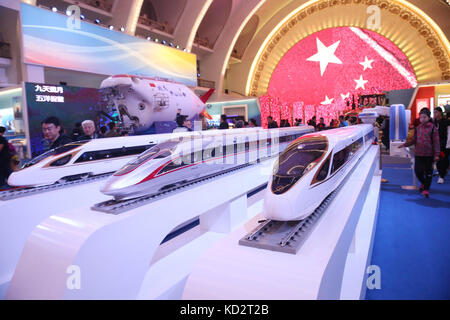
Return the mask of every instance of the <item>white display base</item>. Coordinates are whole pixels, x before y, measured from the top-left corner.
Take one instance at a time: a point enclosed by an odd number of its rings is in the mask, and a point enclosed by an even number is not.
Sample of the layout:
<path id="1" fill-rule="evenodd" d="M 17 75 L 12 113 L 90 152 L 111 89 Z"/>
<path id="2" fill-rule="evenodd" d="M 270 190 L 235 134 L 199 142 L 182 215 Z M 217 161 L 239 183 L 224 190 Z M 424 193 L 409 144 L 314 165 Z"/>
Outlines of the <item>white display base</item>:
<path id="1" fill-rule="evenodd" d="M 361 300 L 365 299 L 366 290 L 367 268 L 370 265 L 378 215 L 381 178 L 381 170 L 373 176 L 373 177 L 361 215 L 359 219 L 347 257 L 342 284 L 340 299 L 345 300 Z"/>
<path id="2" fill-rule="evenodd" d="M 177 300 L 181 299 L 185 284 L 188 277 L 200 256 L 210 247 L 225 237 L 225 233 L 214 232 L 206 230 L 200 225 L 167 242 L 160 246 L 154 257 L 150 268 L 146 274 L 137 299 L 153 300 L 158 299 L 173 300 Z M 246 220 L 254 217 L 262 210 L 264 190 L 248 199 L 247 215 Z"/>
<path id="3" fill-rule="evenodd" d="M 379 147 L 373 146 L 367 152 L 317 223 L 314 229 L 296 255 L 258 249 L 238 245 L 239 240 L 256 227 L 258 220 L 263 219 L 260 214 L 207 250 L 199 260 L 187 280 L 182 299 L 204 300 L 213 299 L 331 299 L 341 299 L 341 286 L 344 297 L 354 297 L 362 291 L 361 276 L 366 268 L 361 265 L 367 265 L 373 236 L 373 231 L 368 238 L 356 239 L 355 250 L 359 254 L 347 259 L 351 244 L 357 230 L 357 237 L 368 227 L 373 230 L 374 217 L 371 227 L 368 219 L 376 210 L 378 201 L 379 179 Z M 347 262 L 349 270 L 358 269 L 353 279 L 343 278 Z M 353 287 L 352 281 L 358 282 L 355 291 Z M 358 220 L 361 226 L 357 229 Z M 360 252 L 365 246 L 365 252 Z M 364 218 L 360 219 L 361 214 Z"/>
<path id="4" fill-rule="evenodd" d="M 245 222 L 249 217 L 240 210 L 245 209 L 243 198 L 248 192 L 266 183 L 269 177 L 274 160 L 269 160 L 260 164 L 214 180 L 185 191 L 118 215 L 111 215 L 91 210 L 90 205 L 53 215 L 40 223 L 33 231 L 28 239 L 14 273 L 6 295 L 6 299 L 135 299 L 141 297 L 167 297 L 171 294 L 168 290 L 172 288 L 175 296 L 177 285 L 190 272 L 187 261 L 186 268 L 182 266 L 184 262 L 174 258 L 175 250 L 169 255 L 159 250 L 160 244 L 167 235 L 178 226 L 198 216 L 205 214 L 201 219 L 201 228 L 225 231 L 231 231 Z M 164 263 L 170 263 L 171 259 L 177 260 L 179 268 L 178 278 L 162 279 L 165 275 Z M 203 237 L 204 250 L 222 236 L 205 233 Z M 187 253 L 195 247 L 199 255 L 203 252 L 197 247 L 186 246 Z M 75 278 L 79 281 L 80 287 L 70 285 Z M 80 271 L 71 274 L 71 266 Z M 80 196 L 75 192 L 71 195 L 76 199 Z M 155 279 L 164 281 L 159 285 Z"/>
<path id="5" fill-rule="evenodd" d="M 32 195 L 26 197 L 5 201 L 0 201 L 0 299 L 2 299 L 6 293 L 7 288 L 26 242 L 33 230 L 41 221 L 57 213 L 65 211 L 69 208 L 76 208 L 88 205 L 97 202 L 108 200 L 108 197 L 99 192 L 100 186 L 106 179 L 72 186 L 49 192 Z"/>

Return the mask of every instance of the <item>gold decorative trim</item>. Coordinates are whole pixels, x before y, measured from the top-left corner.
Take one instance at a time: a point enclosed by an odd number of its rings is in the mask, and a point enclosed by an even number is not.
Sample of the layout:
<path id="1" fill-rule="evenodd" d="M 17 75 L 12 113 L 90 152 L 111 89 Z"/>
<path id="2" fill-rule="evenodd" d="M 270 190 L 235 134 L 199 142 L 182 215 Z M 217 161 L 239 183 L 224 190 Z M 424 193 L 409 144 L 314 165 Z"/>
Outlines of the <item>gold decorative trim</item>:
<path id="1" fill-rule="evenodd" d="M 393 0 L 324 0 L 314 3 L 308 6 L 299 12 L 283 24 L 272 37 L 262 52 L 256 64 L 250 83 L 250 95 L 255 96 L 266 93 L 268 84 L 260 82 L 268 78 L 266 63 L 270 62 L 270 66 L 272 73 L 281 56 L 274 59 L 271 56 L 278 43 L 285 37 L 289 35 L 289 31 L 299 25 L 297 24 L 309 16 L 340 6 L 356 5 L 363 6 L 376 5 L 382 10 L 398 16 L 400 23 L 408 23 L 426 43 L 441 73 L 441 80 L 450 80 L 450 50 L 440 39 L 438 34 L 425 18 L 417 14 L 405 5 L 400 2 Z M 345 23 L 344 19 L 341 19 L 331 27 L 344 27 L 349 26 L 370 29 L 361 21 L 354 23 Z M 298 41 L 316 32 L 329 28 L 330 27 L 319 27 L 318 30 L 311 30 Z M 413 62 L 410 56 L 406 55 L 410 61 L 417 76 L 417 67 Z M 392 41 L 388 35 L 379 33 Z M 333 17 L 333 19 L 343 17 Z M 424 79 L 423 80 L 428 81 L 431 79 Z M 418 78 L 419 82 L 423 79 Z"/>

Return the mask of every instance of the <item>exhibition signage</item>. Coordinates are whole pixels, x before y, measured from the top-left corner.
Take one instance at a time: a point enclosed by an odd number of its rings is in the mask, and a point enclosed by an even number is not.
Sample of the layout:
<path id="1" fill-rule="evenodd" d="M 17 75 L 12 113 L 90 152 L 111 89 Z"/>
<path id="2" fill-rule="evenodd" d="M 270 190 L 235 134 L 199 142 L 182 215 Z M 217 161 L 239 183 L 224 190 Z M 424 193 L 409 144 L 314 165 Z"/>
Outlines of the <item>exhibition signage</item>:
<path id="1" fill-rule="evenodd" d="M 74 27 L 69 27 L 68 21 L 71 17 L 33 6 L 21 2 L 21 14 L 24 54 L 24 63 L 81 71 L 105 75 L 122 74 L 129 74 L 162 78 L 182 83 L 188 86 L 196 86 L 197 79 L 196 55 L 187 52 L 128 35 L 122 32 L 110 30 L 101 26 L 82 21 Z"/>

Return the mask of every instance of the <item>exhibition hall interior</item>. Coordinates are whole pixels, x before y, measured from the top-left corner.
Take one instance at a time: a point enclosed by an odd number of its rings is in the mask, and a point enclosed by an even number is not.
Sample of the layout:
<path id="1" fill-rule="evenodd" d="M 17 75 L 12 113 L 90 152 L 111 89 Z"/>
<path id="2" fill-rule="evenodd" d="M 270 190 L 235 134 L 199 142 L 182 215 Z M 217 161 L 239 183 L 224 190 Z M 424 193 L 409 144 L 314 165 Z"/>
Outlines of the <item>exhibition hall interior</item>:
<path id="1" fill-rule="evenodd" d="M 169 300 L 174 301 L 271 300 L 450 300 L 450 166 L 450 0 L 0 0 L 0 300 Z"/>

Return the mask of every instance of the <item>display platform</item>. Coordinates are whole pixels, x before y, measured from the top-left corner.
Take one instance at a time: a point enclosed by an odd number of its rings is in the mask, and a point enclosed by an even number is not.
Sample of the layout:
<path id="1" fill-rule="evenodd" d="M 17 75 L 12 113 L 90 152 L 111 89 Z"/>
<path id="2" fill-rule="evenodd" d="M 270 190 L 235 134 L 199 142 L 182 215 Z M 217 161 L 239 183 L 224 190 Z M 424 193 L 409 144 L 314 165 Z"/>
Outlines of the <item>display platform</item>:
<path id="1" fill-rule="evenodd" d="M 6 299 L 135 299 L 149 294 L 157 299 L 158 293 L 149 293 L 152 289 L 162 294 L 167 291 L 152 286 L 151 280 L 143 285 L 145 279 L 151 279 L 153 272 L 152 266 L 158 267 L 157 261 L 164 261 L 156 259 L 162 240 L 177 227 L 194 218 L 199 216 L 201 229 L 215 233 L 227 233 L 234 230 L 248 220 L 247 195 L 267 183 L 275 159 L 271 159 L 229 175 L 208 182 L 174 195 L 118 215 L 113 215 L 91 210 L 92 203 L 72 210 L 55 213 L 36 226 L 27 241 L 6 294 Z M 219 238 L 209 235 L 203 249 L 197 247 L 197 254 L 201 253 L 215 243 Z M 80 278 L 80 287 L 69 285 L 74 276 Z M 157 278 L 169 276 L 162 271 L 155 274 Z M 183 264 L 183 255 L 176 265 Z M 73 192 L 72 196 L 78 199 L 78 194 Z M 166 255 L 165 261 L 174 255 Z M 72 270 L 79 270 L 78 274 L 73 274 Z M 223 186 L 234 186 L 227 189 Z"/>
<path id="2" fill-rule="evenodd" d="M 34 228 L 42 221 L 51 216 L 64 211 L 68 208 L 78 208 L 93 203 L 93 201 L 103 201 L 109 198 L 98 191 L 106 178 L 102 178 L 89 183 L 77 184 L 72 186 L 54 190 L 43 193 L 32 194 L 19 198 L 6 201 L 0 201 L 0 243 L 2 243 L 2 248 L 0 251 L 0 299 L 5 296 L 7 288 L 28 238 L 31 234 Z"/>
<path id="3" fill-rule="evenodd" d="M 243 226 L 210 248 L 199 260 L 186 282 L 183 298 L 196 300 L 213 299 L 336 299 L 344 298 L 357 299 L 363 297 L 365 290 L 366 268 L 369 263 L 377 211 L 380 187 L 379 150 L 378 146 L 372 146 L 361 160 L 355 169 L 347 179 L 339 192 L 318 221 L 312 232 L 295 255 L 243 246 L 238 245 L 239 240 L 258 225 L 258 221 L 264 219 L 260 213 Z"/>

